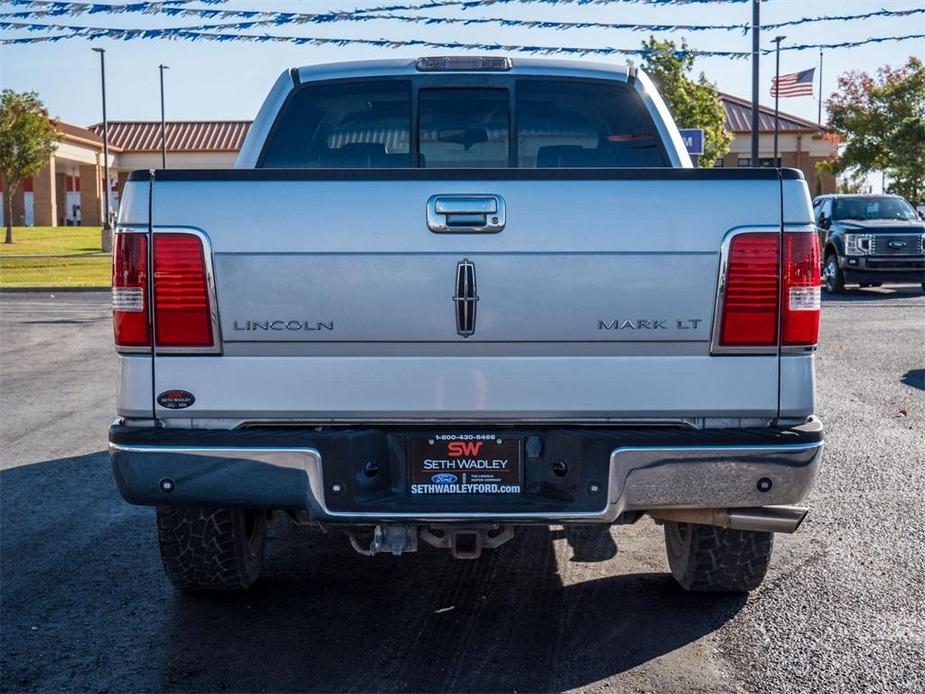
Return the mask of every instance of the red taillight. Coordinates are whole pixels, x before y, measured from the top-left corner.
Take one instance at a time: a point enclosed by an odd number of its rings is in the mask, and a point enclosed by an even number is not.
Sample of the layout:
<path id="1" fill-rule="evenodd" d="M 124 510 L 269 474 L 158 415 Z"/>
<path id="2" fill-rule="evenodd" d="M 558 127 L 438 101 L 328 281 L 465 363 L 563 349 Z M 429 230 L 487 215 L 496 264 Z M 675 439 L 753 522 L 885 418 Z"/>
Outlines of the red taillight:
<path id="1" fill-rule="evenodd" d="M 781 302 L 782 309 L 781 322 L 781 345 L 815 345 L 818 339 L 821 303 L 819 244 L 816 233 L 811 232 L 784 232 L 783 238 L 784 245 Z"/>
<path id="2" fill-rule="evenodd" d="M 154 302 L 156 343 L 158 347 L 211 347 L 213 343 L 212 325 L 206 268 L 202 243 L 198 236 L 192 234 L 174 233 L 154 233 Z"/>
<path id="3" fill-rule="evenodd" d="M 147 240 L 145 235 L 140 233 L 117 233 L 114 239 L 114 248 L 112 286 L 112 304 L 114 337 L 115 345 L 123 347 L 139 347 L 150 346 L 149 324 L 146 297 L 147 275 Z"/>
<path id="4" fill-rule="evenodd" d="M 780 238 L 778 233 L 741 233 L 732 239 L 729 251 L 722 312 L 719 345 L 727 347 L 777 346 L 778 305 L 779 299 Z"/>
<path id="5" fill-rule="evenodd" d="M 153 271 L 154 299 L 152 303 L 156 347 L 200 348 L 214 346 L 214 340 L 207 270 L 202 241 L 195 234 L 154 232 Z M 115 343 L 117 347 L 151 347 L 148 282 L 149 277 L 147 235 L 142 233 L 117 233 L 114 242 L 112 298 Z"/>

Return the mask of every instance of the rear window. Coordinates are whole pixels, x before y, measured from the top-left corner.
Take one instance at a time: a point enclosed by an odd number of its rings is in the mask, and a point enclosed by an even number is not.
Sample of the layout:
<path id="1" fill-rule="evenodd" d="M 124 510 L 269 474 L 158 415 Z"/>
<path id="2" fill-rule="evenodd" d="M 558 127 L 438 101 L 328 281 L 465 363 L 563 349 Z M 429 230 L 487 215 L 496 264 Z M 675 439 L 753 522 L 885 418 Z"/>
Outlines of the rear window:
<path id="1" fill-rule="evenodd" d="M 417 92 L 417 114 L 413 113 L 411 80 L 360 80 L 301 87 L 289 100 L 270 135 L 260 167 L 269 168 L 404 168 L 416 165 L 422 168 L 510 168 L 660 167 L 669 165 L 652 120 L 635 89 L 624 84 L 555 79 L 518 79 L 515 86 L 512 127 L 512 97 L 508 87 L 420 88 Z"/>
<path id="2" fill-rule="evenodd" d="M 262 166 L 266 168 L 390 168 L 410 166 L 411 84 L 404 80 L 387 81 L 354 81 L 302 87 L 293 95 L 269 139 Z"/>
<path id="3" fill-rule="evenodd" d="M 520 80 L 517 87 L 518 166 L 522 168 L 577 167 L 658 167 L 667 165 L 653 122 L 635 90 L 623 84 L 607 84 L 559 80 Z"/>
<path id="4" fill-rule="evenodd" d="M 503 168 L 509 165 L 509 138 L 510 126 L 508 89 L 422 89 L 419 93 L 419 120 L 420 166 L 430 168 Z"/>

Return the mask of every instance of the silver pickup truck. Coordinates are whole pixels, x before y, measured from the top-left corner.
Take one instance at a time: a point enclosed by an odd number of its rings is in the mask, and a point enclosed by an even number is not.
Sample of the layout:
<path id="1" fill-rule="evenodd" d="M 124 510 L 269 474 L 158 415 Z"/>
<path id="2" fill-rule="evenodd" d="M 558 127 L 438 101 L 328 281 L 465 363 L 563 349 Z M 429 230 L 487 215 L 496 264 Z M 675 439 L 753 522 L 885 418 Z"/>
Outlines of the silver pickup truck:
<path id="1" fill-rule="evenodd" d="M 167 574 L 176 586 L 191 591 L 247 589 L 257 578 L 272 513 L 342 533 L 361 554 L 412 552 L 422 541 L 468 559 L 508 541 L 523 524 L 581 525 L 604 531 L 649 515 L 664 527 L 670 570 L 684 589 L 708 591 L 747 591 L 760 584 L 770 560 L 773 532 L 794 532 L 807 511 L 796 506 L 811 489 L 822 450 L 822 427 L 814 415 L 814 355 L 820 311 L 820 255 L 808 191 L 800 172 L 786 169 L 695 169 L 664 104 L 643 72 L 608 65 L 498 58 L 450 57 L 319 65 L 286 71 L 276 82 L 250 130 L 234 170 L 134 171 L 125 188 L 114 247 L 113 322 L 120 367 L 116 420 L 109 432 L 113 471 L 122 495 L 131 503 L 156 506 L 159 543 Z"/>

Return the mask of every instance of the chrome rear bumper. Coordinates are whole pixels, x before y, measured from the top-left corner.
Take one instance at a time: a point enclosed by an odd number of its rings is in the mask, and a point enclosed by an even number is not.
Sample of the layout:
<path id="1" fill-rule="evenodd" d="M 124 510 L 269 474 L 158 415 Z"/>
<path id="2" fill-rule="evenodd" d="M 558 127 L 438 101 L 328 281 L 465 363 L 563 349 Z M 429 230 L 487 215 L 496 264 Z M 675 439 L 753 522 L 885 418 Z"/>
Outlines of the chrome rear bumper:
<path id="1" fill-rule="evenodd" d="M 809 420 L 815 440 L 783 444 L 727 445 L 621 445 L 610 450 L 606 489 L 595 490 L 582 479 L 576 487 L 583 498 L 582 505 L 539 501 L 528 508 L 509 498 L 481 500 L 479 509 L 420 510 L 402 496 L 400 479 L 391 484 L 392 495 L 386 508 L 381 502 L 357 495 L 344 509 L 345 484 L 327 478 L 320 446 L 153 445 L 116 440 L 110 446 L 114 474 L 122 495 L 131 503 L 146 505 L 190 505 L 305 510 L 321 521 L 350 523 L 403 522 L 615 522 L 623 512 L 664 509 L 733 508 L 787 505 L 800 502 L 812 488 L 822 449 L 821 428 L 817 420 Z M 362 476 L 362 460 L 358 462 L 357 474 Z"/>

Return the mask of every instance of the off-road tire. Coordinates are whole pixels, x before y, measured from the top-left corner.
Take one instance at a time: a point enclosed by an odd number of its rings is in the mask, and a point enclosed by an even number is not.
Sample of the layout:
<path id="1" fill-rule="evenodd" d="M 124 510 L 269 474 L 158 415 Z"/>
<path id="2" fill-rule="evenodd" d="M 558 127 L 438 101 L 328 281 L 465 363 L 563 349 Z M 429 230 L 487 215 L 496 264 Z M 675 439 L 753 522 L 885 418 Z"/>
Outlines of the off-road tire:
<path id="1" fill-rule="evenodd" d="M 667 555 L 673 578 L 686 590 L 700 592 L 747 592 L 759 586 L 766 574 L 772 553 L 773 533 L 729 529 L 706 525 L 665 522 L 664 527 Z"/>
<path id="2" fill-rule="evenodd" d="M 158 506 L 156 512 L 159 547 L 166 574 L 176 588 L 189 592 L 222 592 L 246 590 L 259 577 L 266 539 L 267 515 L 263 512 L 238 509 L 220 509 L 197 507 L 176 507 Z"/>
<path id="3" fill-rule="evenodd" d="M 842 294 L 845 290 L 844 274 L 838 266 L 838 258 L 836 252 L 829 252 L 825 258 L 823 269 L 823 282 L 826 292 L 830 294 Z"/>

